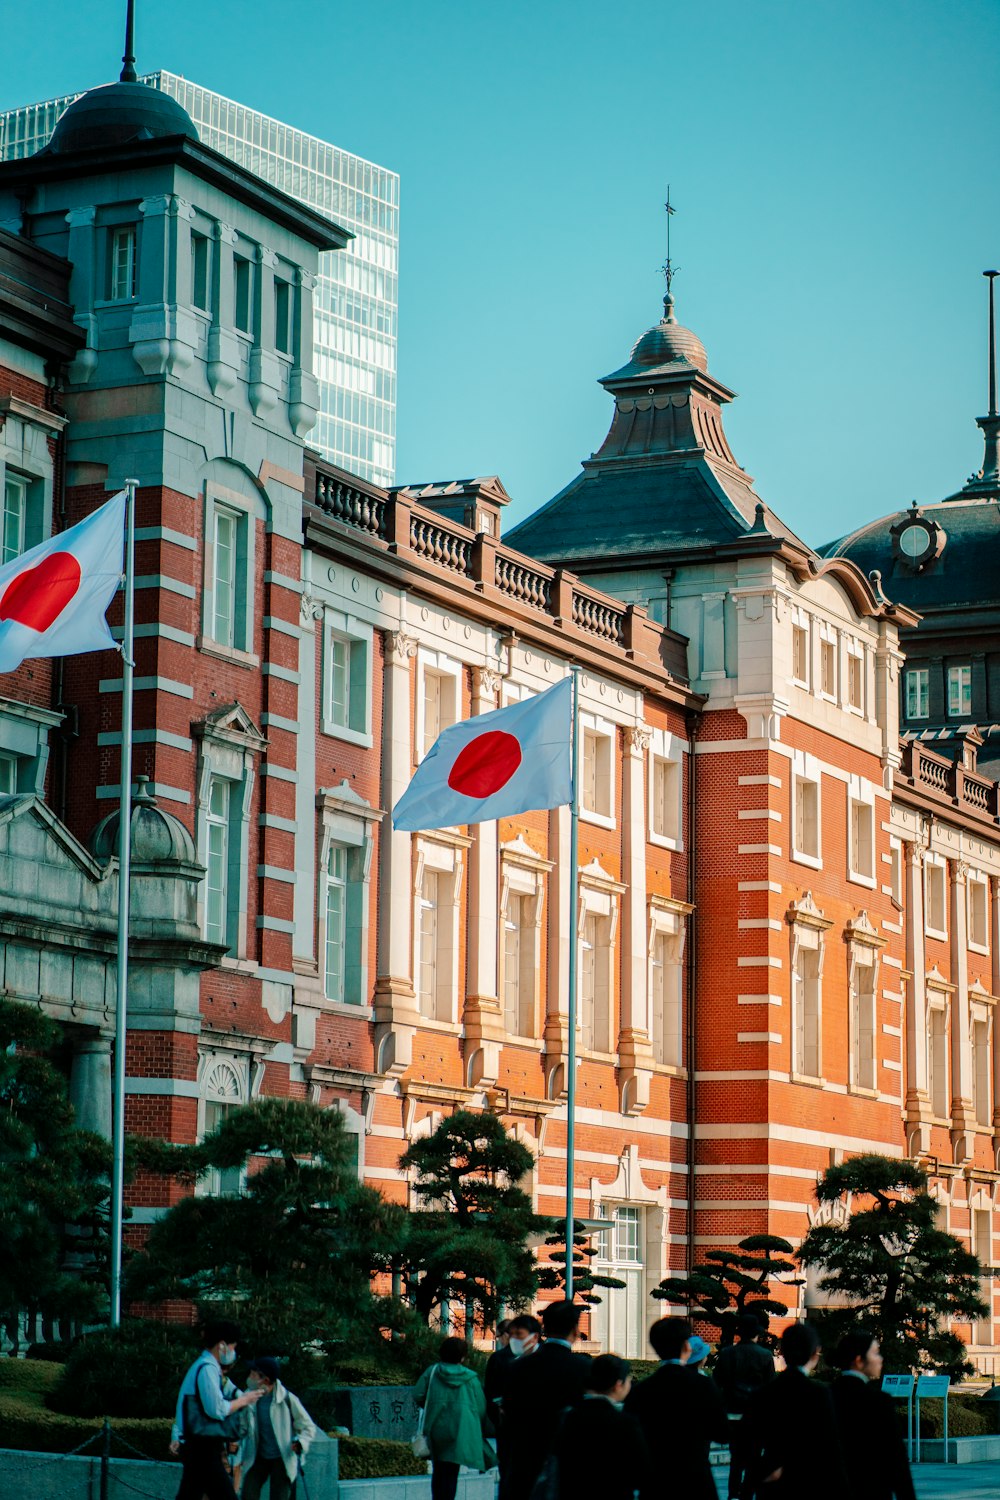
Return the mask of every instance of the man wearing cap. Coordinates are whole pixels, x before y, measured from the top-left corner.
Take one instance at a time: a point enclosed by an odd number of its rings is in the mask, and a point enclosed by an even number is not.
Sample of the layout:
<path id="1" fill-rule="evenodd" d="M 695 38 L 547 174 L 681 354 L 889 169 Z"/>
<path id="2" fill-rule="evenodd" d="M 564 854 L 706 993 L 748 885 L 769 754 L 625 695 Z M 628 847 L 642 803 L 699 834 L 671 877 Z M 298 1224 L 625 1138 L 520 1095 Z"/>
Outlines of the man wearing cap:
<path id="1" fill-rule="evenodd" d="M 279 1377 L 280 1371 L 278 1360 L 266 1355 L 253 1360 L 249 1368 L 248 1389 L 261 1391 L 262 1395 L 253 1413 L 242 1456 L 245 1475 L 241 1491 L 241 1500 L 259 1500 L 263 1487 L 267 1483 L 270 1500 L 290 1500 L 300 1463 L 316 1434 L 315 1425 L 299 1399 L 284 1386 Z"/>

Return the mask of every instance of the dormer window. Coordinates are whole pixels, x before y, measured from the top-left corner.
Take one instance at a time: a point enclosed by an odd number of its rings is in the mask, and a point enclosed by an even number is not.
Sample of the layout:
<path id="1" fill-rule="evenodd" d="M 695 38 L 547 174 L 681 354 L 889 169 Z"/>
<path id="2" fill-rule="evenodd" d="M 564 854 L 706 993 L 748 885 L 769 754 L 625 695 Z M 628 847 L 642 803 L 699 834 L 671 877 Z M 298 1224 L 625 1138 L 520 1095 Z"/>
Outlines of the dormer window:
<path id="1" fill-rule="evenodd" d="M 971 715 L 971 666 L 967 665 L 949 666 L 947 679 L 948 695 L 948 717 L 962 717 Z"/>
<path id="2" fill-rule="evenodd" d="M 134 225 L 112 227 L 109 231 L 107 296 L 109 300 L 116 301 L 131 300 L 136 294 L 136 230 Z"/>

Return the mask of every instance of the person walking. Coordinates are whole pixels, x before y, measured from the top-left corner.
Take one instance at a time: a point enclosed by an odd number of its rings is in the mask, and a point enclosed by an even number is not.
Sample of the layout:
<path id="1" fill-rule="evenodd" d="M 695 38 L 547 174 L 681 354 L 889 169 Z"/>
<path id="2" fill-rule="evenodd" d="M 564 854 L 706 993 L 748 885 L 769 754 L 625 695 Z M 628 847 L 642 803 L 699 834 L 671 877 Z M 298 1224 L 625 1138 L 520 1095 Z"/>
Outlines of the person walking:
<path id="1" fill-rule="evenodd" d="M 241 1455 L 244 1472 L 240 1500 L 259 1500 L 263 1486 L 268 1485 L 269 1500 L 290 1500 L 301 1463 L 316 1434 L 315 1425 L 301 1402 L 279 1379 L 280 1367 L 277 1359 L 263 1355 L 252 1362 L 249 1369 L 248 1389 L 261 1391 L 261 1398 L 251 1414 L 250 1427 Z"/>
<path id="2" fill-rule="evenodd" d="M 462 1338 L 448 1337 L 440 1346 L 438 1363 L 428 1368 L 421 1376 L 414 1390 L 414 1401 L 424 1412 L 422 1432 L 430 1447 L 432 1467 L 431 1500 L 455 1500 L 461 1466 L 483 1472 L 495 1466 L 496 1460 L 484 1437 L 485 1397 L 478 1376 L 465 1364 L 469 1348 Z"/>
<path id="3" fill-rule="evenodd" d="M 542 1326 L 539 1320 L 530 1314 L 521 1314 L 512 1319 L 507 1326 L 507 1348 L 492 1354 L 487 1364 L 485 1375 L 485 1389 L 488 1415 L 494 1429 L 497 1460 L 500 1476 L 498 1500 L 507 1500 L 507 1489 L 510 1466 L 508 1434 L 502 1408 L 508 1377 L 515 1361 L 533 1353 L 540 1345 Z"/>
<path id="4" fill-rule="evenodd" d="M 711 1441 L 724 1442 L 727 1436 L 727 1419 L 723 1403 L 712 1378 L 699 1376 L 697 1368 L 686 1368 L 691 1349 L 692 1331 L 689 1320 L 670 1316 L 651 1325 L 649 1340 L 661 1362 L 658 1370 L 633 1388 L 625 1408 L 639 1420 L 650 1455 L 649 1475 L 643 1490 L 643 1500 L 661 1500 L 665 1475 L 670 1475 L 671 1487 L 688 1500 L 716 1500 L 717 1493 L 709 1459 Z"/>
<path id="5" fill-rule="evenodd" d="M 558 1428 L 551 1460 L 555 1465 L 555 1490 L 558 1500 L 580 1500 L 588 1495 L 604 1500 L 632 1500 L 648 1481 L 649 1455 L 642 1429 L 636 1418 L 623 1409 L 632 1384 L 630 1367 L 624 1359 L 612 1354 L 602 1354 L 592 1361 L 587 1372 L 583 1401 L 566 1412 Z"/>
<path id="6" fill-rule="evenodd" d="M 836 1361 L 841 1373 L 830 1388 L 853 1500 L 915 1500 L 915 1492 L 905 1445 L 898 1422 L 895 1404 L 879 1387 L 883 1363 L 879 1342 L 870 1331 L 858 1331 L 844 1336 L 838 1348 Z"/>
<path id="7" fill-rule="evenodd" d="M 235 1362 L 240 1333 L 236 1323 L 223 1320 L 206 1324 L 202 1337 L 202 1353 L 188 1368 L 179 1390 L 170 1450 L 181 1457 L 182 1477 L 176 1500 L 236 1500 L 236 1491 L 226 1464 L 228 1435 L 222 1428 L 226 1419 L 242 1409 L 254 1406 L 262 1397 L 263 1391 L 248 1391 L 229 1398 L 223 1394 L 224 1371 Z"/>
<path id="8" fill-rule="evenodd" d="M 741 1420 L 753 1395 L 776 1376 L 774 1361 L 770 1351 L 759 1343 L 765 1329 L 755 1314 L 747 1312 L 739 1315 L 735 1330 L 739 1341 L 720 1350 L 712 1373 L 722 1396 L 729 1418 L 729 1436 L 730 1458 L 727 1493 L 730 1500 L 747 1500 L 745 1478 L 747 1458 L 744 1445 L 745 1435 Z"/>
<path id="9" fill-rule="evenodd" d="M 509 1371 L 501 1409 L 508 1443 L 508 1464 L 504 1500 L 528 1500 L 548 1455 L 564 1410 L 581 1399 L 591 1360 L 573 1351 L 579 1332 L 580 1307 L 564 1300 L 548 1304 L 541 1315 L 545 1341 L 528 1357 L 520 1357 Z"/>
<path id="10" fill-rule="evenodd" d="M 787 1368 L 751 1396 L 743 1419 L 748 1493 L 762 1500 L 840 1500 L 854 1493 L 849 1489 L 832 1399 L 827 1386 L 810 1378 L 818 1362 L 821 1350 L 815 1328 L 807 1322 L 790 1324 L 781 1337 L 781 1352 Z"/>

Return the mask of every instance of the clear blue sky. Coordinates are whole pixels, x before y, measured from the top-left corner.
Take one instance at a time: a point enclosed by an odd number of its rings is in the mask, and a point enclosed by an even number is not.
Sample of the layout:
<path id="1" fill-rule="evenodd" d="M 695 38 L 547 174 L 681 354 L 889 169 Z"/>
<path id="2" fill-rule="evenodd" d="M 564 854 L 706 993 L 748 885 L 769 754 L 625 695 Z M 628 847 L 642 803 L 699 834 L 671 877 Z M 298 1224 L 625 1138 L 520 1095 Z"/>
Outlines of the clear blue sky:
<path id="1" fill-rule="evenodd" d="M 769 503 L 813 543 L 911 500 L 939 500 L 982 462 L 976 418 L 986 407 L 985 267 L 1000 264 L 1000 200 L 995 181 L 1000 6 L 993 0 L 731 0 L 623 5 L 589 1 L 363 0 L 266 6 L 234 0 L 137 0 L 139 70 L 167 67 L 399 171 L 402 179 L 398 479 L 410 481 L 498 472 L 514 497 L 515 519 L 552 495 L 605 436 L 611 404 L 594 380 L 622 362 L 635 338 L 660 315 L 664 185 L 672 184 L 678 315 L 704 338 L 713 374 L 742 394 L 726 418 L 731 445 Z M 124 0 L 5 0 L 0 82 L 4 107 L 82 88 L 117 76 Z"/>

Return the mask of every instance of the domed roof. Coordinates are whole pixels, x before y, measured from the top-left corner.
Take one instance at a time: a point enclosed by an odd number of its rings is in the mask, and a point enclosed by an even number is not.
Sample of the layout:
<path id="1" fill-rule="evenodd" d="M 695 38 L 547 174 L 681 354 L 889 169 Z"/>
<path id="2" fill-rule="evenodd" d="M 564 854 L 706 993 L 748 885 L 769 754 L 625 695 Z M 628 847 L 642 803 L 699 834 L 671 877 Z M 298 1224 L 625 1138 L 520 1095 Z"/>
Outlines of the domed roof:
<path id="1" fill-rule="evenodd" d="M 149 778 L 141 775 L 137 780 L 137 788 L 132 798 L 131 823 L 131 859 L 138 864 L 173 863 L 197 863 L 197 857 L 194 843 L 188 831 L 178 819 L 161 809 L 148 791 Z M 91 852 L 102 863 L 118 854 L 120 810 L 116 809 L 98 824 L 90 839 Z"/>
<path id="2" fill-rule="evenodd" d="M 707 372 L 708 363 L 707 354 L 702 342 L 694 332 L 679 324 L 674 313 L 674 299 L 669 293 L 664 299 L 664 315 L 660 322 L 642 335 L 633 347 L 630 358 L 632 363 L 648 367 L 654 367 L 683 359 Z"/>
<path id="3" fill-rule="evenodd" d="M 140 82 L 121 81 L 92 89 L 73 102 L 62 115 L 45 150 L 59 154 L 105 148 L 137 141 L 182 136 L 197 141 L 199 137 L 194 123 L 181 105 L 166 93 Z"/>

